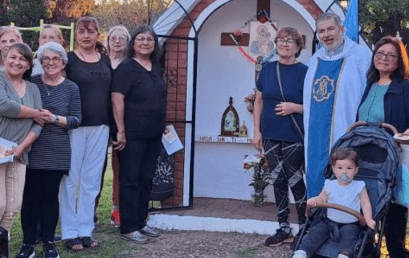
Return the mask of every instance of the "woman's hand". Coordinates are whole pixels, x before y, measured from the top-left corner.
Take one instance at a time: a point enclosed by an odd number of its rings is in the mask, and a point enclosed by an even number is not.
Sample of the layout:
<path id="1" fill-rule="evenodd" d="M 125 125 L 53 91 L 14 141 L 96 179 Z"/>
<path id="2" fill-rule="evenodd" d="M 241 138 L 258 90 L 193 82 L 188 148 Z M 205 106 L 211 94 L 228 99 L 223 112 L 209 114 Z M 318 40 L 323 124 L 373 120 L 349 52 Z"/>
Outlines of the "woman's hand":
<path id="1" fill-rule="evenodd" d="M 48 120 L 48 116 L 49 117 L 47 113 L 43 112 L 44 110 L 45 109 L 42 109 L 38 110 L 34 113 L 33 118 L 34 121 L 42 126 L 44 126 L 45 122 L 46 124 Z"/>
<path id="2" fill-rule="evenodd" d="M 277 115 L 284 116 L 290 115 L 294 113 L 299 113 L 301 114 L 303 109 L 301 104 L 298 104 L 290 102 L 282 102 L 279 104 L 277 104 L 275 110 Z"/>
<path id="3" fill-rule="evenodd" d="M 24 151 L 24 147 L 23 147 L 20 145 L 17 146 L 10 150 L 7 150 L 5 156 L 9 156 L 14 155 L 14 159 L 20 159 L 20 158 Z"/>
<path id="4" fill-rule="evenodd" d="M 125 147 L 126 143 L 126 139 L 125 134 L 124 132 L 118 132 L 117 135 L 117 141 L 113 141 L 112 143 L 115 147 L 114 146 L 114 150 L 122 151 Z"/>
<path id="5" fill-rule="evenodd" d="M 40 113 L 41 111 L 42 116 L 46 118 L 45 123 L 53 123 L 54 121 L 54 114 L 53 114 L 49 111 L 45 109 L 40 109 Z"/>
<path id="6" fill-rule="evenodd" d="M 253 139 L 253 144 L 255 148 L 255 149 L 261 153 L 262 151 L 262 136 L 260 132 L 254 132 Z"/>

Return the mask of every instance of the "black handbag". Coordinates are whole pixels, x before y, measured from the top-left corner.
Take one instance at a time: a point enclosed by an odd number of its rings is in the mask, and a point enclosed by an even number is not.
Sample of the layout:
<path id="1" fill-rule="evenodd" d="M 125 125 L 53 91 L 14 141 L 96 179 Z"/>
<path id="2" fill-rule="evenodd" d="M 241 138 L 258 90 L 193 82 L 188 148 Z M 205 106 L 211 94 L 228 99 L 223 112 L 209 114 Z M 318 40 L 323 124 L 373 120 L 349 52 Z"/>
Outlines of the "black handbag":
<path id="1" fill-rule="evenodd" d="M 173 196 L 174 192 L 175 184 L 174 182 L 175 164 L 174 156 L 169 156 L 162 145 L 161 150 L 160 155 L 159 155 L 155 173 L 153 180 L 153 186 L 152 191 L 150 196 L 150 200 L 154 200 L 161 201 L 168 199 Z"/>

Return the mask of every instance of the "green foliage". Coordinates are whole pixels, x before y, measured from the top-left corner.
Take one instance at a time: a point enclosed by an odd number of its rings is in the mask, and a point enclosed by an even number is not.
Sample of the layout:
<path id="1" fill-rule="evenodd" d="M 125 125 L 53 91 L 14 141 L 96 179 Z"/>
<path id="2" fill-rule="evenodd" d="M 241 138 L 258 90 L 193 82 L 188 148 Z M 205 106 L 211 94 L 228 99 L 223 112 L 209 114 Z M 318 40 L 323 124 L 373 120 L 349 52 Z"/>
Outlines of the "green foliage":
<path id="1" fill-rule="evenodd" d="M 39 26 L 40 19 L 44 19 L 46 14 L 45 9 L 43 5 L 41 0 L 11 0 L 8 4 L 7 11 L 5 14 L 6 24 L 10 24 L 12 22 L 19 27 L 35 27 Z M 23 38 L 24 42 L 28 44 L 32 48 L 37 49 L 38 33 L 33 31 L 21 31 Z"/>
<path id="2" fill-rule="evenodd" d="M 170 1 L 160 0 L 152 0 L 148 1 L 142 0 L 130 0 L 125 2 L 121 4 L 116 1 L 111 1 L 103 0 L 101 4 L 98 5 L 92 10 L 91 15 L 95 17 L 98 21 L 101 27 L 104 31 L 108 31 L 112 26 L 119 25 L 124 25 L 130 32 L 136 27 L 142 24 L 147 24 L 149 20 L 151 25 L 170 5 Z M 148 10 L 150 10 L 150 18 L 148 18 Z"/>
<path id="3" fill-rule="evenodd" d="M 409 1 L 405 0 L 359 0 L 359 10 L 360 22 L 364 29 L 364 35 L 370 44 L 376 43 L 381 37 L 388 35 L 396 36 L 396 32 L 399 31 L 405 42 L 409 42 L 409 30 L 407 27 L 409 24 Z"/>

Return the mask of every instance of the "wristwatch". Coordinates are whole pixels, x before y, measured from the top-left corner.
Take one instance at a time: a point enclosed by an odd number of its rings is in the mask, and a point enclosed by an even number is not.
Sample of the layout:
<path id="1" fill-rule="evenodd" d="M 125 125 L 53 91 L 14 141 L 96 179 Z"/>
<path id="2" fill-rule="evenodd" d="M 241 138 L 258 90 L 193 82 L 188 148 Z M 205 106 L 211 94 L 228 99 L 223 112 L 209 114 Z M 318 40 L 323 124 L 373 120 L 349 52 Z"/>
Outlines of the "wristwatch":
<path id="1" fill-rule="evenodd" d="M 58 115 L 54 115 L 54 119 L 53 122 L 54 124 L 58 124 L 59 122 L 59 116 Z"/>

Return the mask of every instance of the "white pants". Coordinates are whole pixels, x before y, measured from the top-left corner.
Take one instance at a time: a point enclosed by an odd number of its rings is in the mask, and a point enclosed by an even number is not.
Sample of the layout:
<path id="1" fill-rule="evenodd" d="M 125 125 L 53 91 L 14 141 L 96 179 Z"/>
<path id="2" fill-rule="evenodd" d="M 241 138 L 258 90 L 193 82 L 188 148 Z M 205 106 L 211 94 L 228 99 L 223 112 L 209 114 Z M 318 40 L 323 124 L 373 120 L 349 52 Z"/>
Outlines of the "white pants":
<path id="1" fill-rule="evenodd" d="M 70 239 L 78 237 L 83 237 L 92 236 L 92 232 L 94 228 L 94 217 L 95 199 L 99 192 L 102 172 L 106 156 L 109 133 L 109 127 L 106 125 L 92 126 L 81 127 L 70 131 L 71 151 L 71 169 L 68 176 L 63 176 L 60 187 L 60 211 L 62 239 Z"/>

